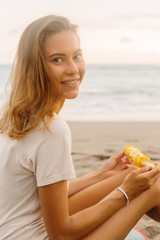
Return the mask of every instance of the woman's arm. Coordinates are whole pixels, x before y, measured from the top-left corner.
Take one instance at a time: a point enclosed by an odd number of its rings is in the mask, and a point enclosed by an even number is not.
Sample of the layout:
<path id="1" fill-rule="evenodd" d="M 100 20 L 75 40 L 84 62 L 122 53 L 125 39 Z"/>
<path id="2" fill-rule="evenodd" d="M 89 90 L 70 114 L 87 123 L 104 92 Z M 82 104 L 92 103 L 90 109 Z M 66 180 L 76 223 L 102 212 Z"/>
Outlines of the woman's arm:
<path id="1" fill-rule="evenodd" d="M 99 169 L 93 172 L 81 177 L 74 180 L 70 182 L 69 191 L 68 193 L 69 195 L 70 196 L 82 190 L 103 180 L 112 176 L 117 175 L 117 173 L 119 173 L 129 167 L 129 164 L 128 166 L 129 161 L 126 159 L 124 160 L 123 158 L 124 154 L 122 153 L 120 153 L 108 159 L 104 165 Z"/>
<path id="2" fill-rule="evenodd" d="M 39 194 L 42 211 L 48 235 L 51 240 L 54 239 L 60 240 L 62 239 L 69 240 L 67 239 L 73 240 L 71 239 L 77 240 L 90 233 L 112 215 L 119 209 L 126 204 L 125 198 L 121 192 L 116 190 L 112 192 L 100 202 L 90 207 L 76 213 L 70 216 L 69 213 L 67 185 L 66 181 L 51 184 L 43 187 L 39 187 Z M 160 170 L 156 168 L 150 172 L 144 173 L 147 169 L 140 169 L 133 171 L 128 175 L 126 180 L 124 180 L 124 184 L 122 184 L 122 188 L 126 191 L 130 199 L 141 193 L 151 185 L 151 179 L 153 184 L 157 175 L 160 171 Z M 114 231 L 114 225 L 113 228 Z"/>
<path id="3" fill-rule="evenodd" d="M 69 210 L 70 214 L 73 214 L 84 209 L 89 207 L 97 203 L 110 193 L 119 186 L 121 185 L 124 179 L 129 173 L 135 169 L 135 167 L 129 167 L 129 168 L 123 171 L 116 175 L 105 179 L 85 188 L 71 196 L 69 196 Z M 77 182 L 78 184 L 78 179 Z"/>
<path id="4" fill-rule="evenodd" d="M 67 185 L 66 181 L 60 182 L 43 187 L 39 187 L 39 193 L 41 205 L 42 212 L 48 234 L 50 240 L 54 239 L 59 240 L 63 239 L 68 240 L 77 240 L 86 235 L 93 230 L 102 223 L 115 212 L 120 208 L 126 204 L 126 201 L 123 195 L 118 191 L 113 192 L 106 198 L 104 202 L 98 204 L 69 216 L 68 200 Z"/>
<path id="5" fill-rule="evenodd" d="M 69 197 L 81 191 L 86 188 L 99 182 L 105 179 L 106 177 L 107 179 L 106 173 L 103 169 L 99 169 L 91 173 L 85 175 L 81 177 L 75 179 L 71 181 L 70 181 L 68 194 L 69 196 Z"/>

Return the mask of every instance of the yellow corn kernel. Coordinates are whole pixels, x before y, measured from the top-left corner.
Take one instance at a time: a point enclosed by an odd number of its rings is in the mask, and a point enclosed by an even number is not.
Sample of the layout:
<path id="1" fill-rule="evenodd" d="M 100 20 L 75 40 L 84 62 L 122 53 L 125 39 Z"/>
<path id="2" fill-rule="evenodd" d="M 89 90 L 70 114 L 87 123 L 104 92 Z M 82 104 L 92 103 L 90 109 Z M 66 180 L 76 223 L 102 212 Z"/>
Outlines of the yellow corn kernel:
<path id="1" fill-rule="evenodd" d="M 126 145 L 128 146 L 125 146 L 124 151 L 125 156 L 136 166 L 139 167 L 143 167 L 150 166 L 150 167 L 152 170 L 155 166 L 152 162 L 150 158 L 144 155 L 143 154 L 139 149 L 134 147 L 135 146 L 130 145 Z"/>

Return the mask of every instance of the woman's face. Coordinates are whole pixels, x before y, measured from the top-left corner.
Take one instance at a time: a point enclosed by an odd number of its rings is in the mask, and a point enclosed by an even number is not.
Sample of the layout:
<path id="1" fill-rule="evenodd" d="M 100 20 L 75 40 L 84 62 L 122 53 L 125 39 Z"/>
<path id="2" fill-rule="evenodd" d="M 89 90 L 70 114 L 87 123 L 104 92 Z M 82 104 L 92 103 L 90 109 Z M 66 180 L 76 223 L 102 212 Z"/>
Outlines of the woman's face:
<path id="1" fill-rule="evenodd" d="M 55 80 L 57 81 L 59 88 L 59 95 L 65 98 L 66 99 L 71 99 L 77 97 L 77 96 L 79 92 L 79 87 L 82 81 L 86 68 L 84 60 L 82 55 L 82 51 L 80 48 L 80 41 L 78 37 L 74 32 L 70 31 L 61 31 L 60 33 L 54 34 L 50 36 L 45 40 L 44 47 L 44 54 L 48 65 L 53 75 Z"/>

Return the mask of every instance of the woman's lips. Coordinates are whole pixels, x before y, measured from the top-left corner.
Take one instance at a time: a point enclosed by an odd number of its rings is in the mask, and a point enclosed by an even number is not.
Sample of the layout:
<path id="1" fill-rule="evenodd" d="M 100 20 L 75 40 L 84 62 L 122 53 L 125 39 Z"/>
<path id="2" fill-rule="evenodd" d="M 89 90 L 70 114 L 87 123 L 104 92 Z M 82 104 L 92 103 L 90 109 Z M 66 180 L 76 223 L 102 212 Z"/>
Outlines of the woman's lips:
<path id="1" fill-rule="evenodd" d="M 79 77 L 79 79 L 69 80 L 62 81 L 61 84 L 65 86 L 75 86 L 79 83 L 80 79 Z"/>

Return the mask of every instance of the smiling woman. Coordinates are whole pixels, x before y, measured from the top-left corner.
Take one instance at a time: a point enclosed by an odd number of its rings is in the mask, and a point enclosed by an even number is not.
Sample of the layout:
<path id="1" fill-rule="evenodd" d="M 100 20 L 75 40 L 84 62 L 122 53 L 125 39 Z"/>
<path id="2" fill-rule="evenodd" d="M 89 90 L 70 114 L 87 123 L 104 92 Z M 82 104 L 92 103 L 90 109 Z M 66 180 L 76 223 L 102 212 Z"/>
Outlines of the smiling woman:
<path id="1" fill-rule="evenodd" d="M 58 113 L 63 105 L 65 98 L 73 98 L 78 95 L 79 87 L 85 72 L 85 64 L 80 47 L 80 41 L 76 29 L 76 25 L 72 25 L 68 20 L 63 17 L 55 16 L 51 15 L 37 20 L 35 21 L 27 27 L 21 37 L 18 47 L 10 78 L 12 82 L 12 89 L 9 103 L 7 103 L 5 107 L 4 116 L 1 121 L 0 126 L 4 134 L 6 133 L 13 139 L 22 137 L 35 127 L 48 116 L 49 118 L 54 116 L 53 112 Z M 8 120 L 11 115 L 12 121 Z"/>
<path id="2" fill-rule="evenodd" d="M 63 31 L 47 38 L 44 43 L 44 54 L 47 60 L 47 64 L 52 73 L 54 77 L 58 82 L 58 87 L 60 96 L 64 97 L 69 99 L 74 98 L 78 95 L 79 89 L 80 84 L 83 78 L 85 71 L 85 65 L 84 60 L 82 55 L 82 51 L 80 48 L 80 42 L 79 38 L 76 34 L 71 31 Z"/>
<path id="3" fill-rule="evenodd" d="M 120 153 L 112 157 L 98 170 L 85 176 L 76 179 L 71 154 L 71 137 L 70 130 L 67 124 L 59 115 L 65 99 L 72 99 L 77 97 L 85 71 L 85 65 L 76 28 L 66 17 L 51 15 L 39 19 L 30 24 L 23 33 L 19 43 L 16 57 L 11 74 L 11 93 L 9 101 L 5 104 L 0 122 L 0 191 L 1 195 L 0 202 L 0 240 L 16 239 L 49 240 L 95 240 L 99 239 L 106 240 L 124 239 L 143 214 L 150 210 L 150 215 L 159 220 L 160 216 L 160 166 L 157 162 L 155 169 L 146 168 L 138 169 L 131 166 L 129 160 L 123 158 L 124 154 Z"/>

